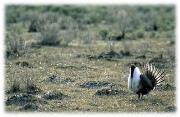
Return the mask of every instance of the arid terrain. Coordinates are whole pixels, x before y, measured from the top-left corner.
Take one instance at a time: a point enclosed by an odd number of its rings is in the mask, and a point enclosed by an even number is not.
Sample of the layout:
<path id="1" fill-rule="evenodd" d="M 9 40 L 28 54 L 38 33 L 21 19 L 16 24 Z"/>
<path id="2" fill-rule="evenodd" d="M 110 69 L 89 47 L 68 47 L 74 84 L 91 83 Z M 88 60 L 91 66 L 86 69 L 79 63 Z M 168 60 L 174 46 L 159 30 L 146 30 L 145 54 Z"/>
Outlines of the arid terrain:
<path id="1" fill-rule="evenodd" d="M 6 7 L 6 48 L 5 57 L 6 61 L 5 65 L 6 69 L 5 78 L 5 108 L 7 112 L 22 112 L 27 111 L 36 112 L 34 111 L 43 112 L 176 112 L 176 89 L 175 70 L 176 66 L 175 51 L 175 10 L 174 6 L 12 6 L 10 5 Z M 146 96 L 141 99 L 127 88 L 127 82 L 129 74 L 129 68 L 132 63 L 143 69 L 143 64 L 150 63 L 166 73 L 165 81 Z M 108 91 L 109 87 L 112 91 Z"/>

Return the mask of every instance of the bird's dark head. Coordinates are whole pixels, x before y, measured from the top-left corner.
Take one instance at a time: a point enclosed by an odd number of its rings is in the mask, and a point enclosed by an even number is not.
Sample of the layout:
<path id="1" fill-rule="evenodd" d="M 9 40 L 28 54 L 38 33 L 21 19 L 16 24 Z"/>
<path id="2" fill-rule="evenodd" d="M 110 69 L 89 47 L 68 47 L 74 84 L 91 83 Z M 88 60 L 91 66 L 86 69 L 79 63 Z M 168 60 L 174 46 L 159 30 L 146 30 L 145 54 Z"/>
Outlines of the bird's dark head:
<path id="1" fill-rule="evenodd" d="M 133 76 L 133 74 L 136 67 L 133 63 L 130 68 L 131 75 L 131 79 Z"/>

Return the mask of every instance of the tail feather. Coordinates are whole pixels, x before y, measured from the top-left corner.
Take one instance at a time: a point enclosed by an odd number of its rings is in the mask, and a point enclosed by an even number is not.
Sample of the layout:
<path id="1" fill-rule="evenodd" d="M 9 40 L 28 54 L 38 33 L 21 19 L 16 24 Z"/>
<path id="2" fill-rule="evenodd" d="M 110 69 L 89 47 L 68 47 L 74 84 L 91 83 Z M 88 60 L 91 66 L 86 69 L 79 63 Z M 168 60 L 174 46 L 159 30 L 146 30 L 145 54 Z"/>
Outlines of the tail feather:
<path id="1" fill-rule="evenodd" d="M 160 79 L 161 79 L 162 75 L 164 75 L 164 71 L 159 73 L 161 74 L 155 78 Z"/>
<path id="2" fill-rule="evenodd" d="M 154 66 L 151 64 L 147 64 L 143 67 L 145 68 L 145 73 L 144 71 L 145 74 L 149 79 L 152 83 L 154 87 L 158 85 L 162 82 L 164 81 L 165 74 L 164 71 L 162 71 L 158 69 Z"/>

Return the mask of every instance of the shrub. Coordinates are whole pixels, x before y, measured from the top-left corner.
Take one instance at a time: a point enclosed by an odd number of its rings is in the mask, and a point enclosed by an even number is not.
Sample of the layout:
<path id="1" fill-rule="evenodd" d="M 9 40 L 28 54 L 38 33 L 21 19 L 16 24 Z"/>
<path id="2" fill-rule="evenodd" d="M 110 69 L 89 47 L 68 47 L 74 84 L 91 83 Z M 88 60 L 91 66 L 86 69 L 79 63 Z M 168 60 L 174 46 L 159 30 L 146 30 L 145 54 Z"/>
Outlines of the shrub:
<path id="1" fill-rule="evenodd" d="M 99 33 L 102 38 L 102 40 L 106 40 L 108 35 L 108 31 L 106 30 L 101 30 Z"/>
<path id="2" fill-rule="evenodd" d="M 38 13 L 34 12 L 36 13 L 31 13 L 30 16 L 31 16 L 30 21 L 30 23 L 28 31 L 31 32 L 40 32 L 40 30 L 42 30 L 44 24 L 47 22 L 48 18 L 44 15 L 39 15 L 39 13 Z"/>
<path id="3" fill-rule="evenodd" d="M 9 23 L 16 23 L 17 22 L 20 15 L 19 9 L 21 8 L 18 8 L 17 10 L 17 6 L 6 6 L 6 21 L 7 25 Z"/>
<path id="4" fill-rule="evenodd" d="M 61 41 L 60 45 L 63 46 L 68 46 L 69 43 L 73 41 L 71 40 L 74 40 L 76 37 L 76 31 L 71 29 L 66 30 L 68 31 L 62 32 L 64 31 L 60 32 L 61 37 L 60 38 L 60 43 Z"/>
<path id="5" fill-rule="evenodd" d="M 6 56 L 7 58 L 12 57 L 18 57 L 24 54 L 27 49 L 27 47 L 25 41 L 22 36 L 22 34 L 21 36 L 18 32 L 12 31 L 13 32 L 8 32 L 6 35 Z"/>
<path id="6" fill-rule="evenodd" d="M 136 37 L 139 38 L 143 38 L 144 36 L 145 30 L 143 33 L 143 30 L 138 30 L 136 33 Z"/>
<path id="7" fill-rule="evenodd" d="M 46 24 L 40 32 L 41 34 L 41 44 L 44 45 L 52 45 L 50 46 L 55 45 L 59 45 L 60 44 L 59 35 L 59 28 L 58 24 L 54 23 L 50 24 Z"/>
<path id="8" fill-rule="evenodd" d="M 57 22 L 58 18 L 58 15 L 56 13 L 48 12 L 41 14 L 39 12 L 35 12 L 31 13 L 31 12 L 27 15 L 29 15 L 30 24 L 29 26 L 29 30 L 27 31 L 32 32 L 40 32 L 45 24 L 56 22 Z"/>
<path id="9" fill-rule="evenodd" d="M 29 30 L 27 31 L 32 32 L 38 32 L 39 29 L 38 26 L 39 25 L 37 21 L 38 20 L 32 19 L 30 23 Z"/>
<path id="10" fill-rule="evenodd" d="M 152 31 L 150 32 L 149 33 L 149 38 L 159 38 L 161 35 L 160 36 L 159 32 Z"/>
<path id="11" fill-rule="evenodd" d="M 62 29 L 63 30 L 74 29 L 78 28 L 78 26 L 77 22 L 73 19 L 71 18 L 73 17 L 66 16 L 62 16 L 58 18 L 57 22 L 61 30 Z"/>

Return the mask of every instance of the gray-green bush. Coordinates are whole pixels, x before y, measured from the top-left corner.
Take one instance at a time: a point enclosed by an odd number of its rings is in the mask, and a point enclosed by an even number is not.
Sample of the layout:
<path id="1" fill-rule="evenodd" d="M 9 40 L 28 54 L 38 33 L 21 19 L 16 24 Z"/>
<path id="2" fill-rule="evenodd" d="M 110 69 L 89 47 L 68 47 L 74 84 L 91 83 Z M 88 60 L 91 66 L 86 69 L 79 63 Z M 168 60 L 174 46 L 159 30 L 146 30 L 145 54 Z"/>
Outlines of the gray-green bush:
<path id="1" fill-rule="evenodd" d="M 41 44 L 44 45 L 59 45 L 60 44 L 59 35 L 59 27 L 57 23 L 53 23 L 49 24 L 45 24 L 42 30 L 40 31 L 41 35 Z"/>
<path id="2" fill-rule="evenodd" d="M 15 58 L 20 56 L 24 54 L 26 52 L 27 48 L 26 43 L 21 34 L 14 32 L 7 32 L 6 37 L 6 56 L 7 58 L 11 57 L 15 57 Z"/>

